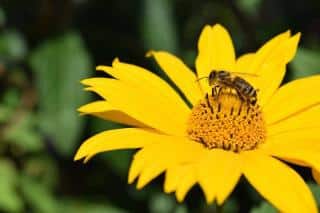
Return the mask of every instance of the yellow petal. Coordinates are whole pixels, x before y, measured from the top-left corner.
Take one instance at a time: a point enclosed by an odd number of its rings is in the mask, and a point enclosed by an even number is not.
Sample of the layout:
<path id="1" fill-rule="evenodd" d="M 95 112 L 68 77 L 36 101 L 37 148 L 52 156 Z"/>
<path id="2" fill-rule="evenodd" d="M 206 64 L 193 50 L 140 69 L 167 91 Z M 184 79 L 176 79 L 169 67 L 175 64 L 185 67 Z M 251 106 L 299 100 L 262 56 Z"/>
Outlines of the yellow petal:
<path id="1" fill-rule="evenodd" d="M 256 70 L 255 73 L 261 76 L 258 80 L 258 84 L 255 86 L 260 90 L 259 96 L 260 102 L 259 100 L 261 106 L 264 106 L 269 100 L 278 88 L 282 81 L 285 74 L 286 69 L 285 67 L 287 63 L 291 61 L 295 54 L 297 49 L 298 42 L 300 38 L 300 34 L 298 33 L 292 37 L 282 42 L 277 46 L 267 55 L 260 55 L 258 50 L 255 59 L 255 61 L 250 69 Z M 257 68 L 254 67 L 257 66 Z"/>
<path id="2" fill-rule="evenodd" d="M 151 145 L 145 147 L 138 152 L 135 156 L 130 168 L 129 175 L 129 183 L 132 183 L 140 174 L 137 187 L 142 188 L 157 176 L 166 170 L 181 164 L 185 164 L 194 162 L 201 157 L 204 150 L 202 145 L 189 140 L 187 138 L 170 136 L 162 135 L 161 138 L 162 138 L 161 142 L 155 142 Z"/>
<path id="3" fill-rule="evenodd" d="M 138 181 L 137 185 L 137 189 L 141 189 L 152 180 L 158 176 L 163 172 L 164 172 L 166 167 L 164 165 L 158 164 L 153 164 L 143 170 L 140 175 Z"/>
<path id="4" fill-rule="evenodd" d="M 240 73 L 248 73 L 257 75 L 256 77 L 248 75 L 241 76 L 254 86 L 258 91 L 258 99 L 259 105 L 264 106 L 272 96 L 280 85 L 282 81 L 285 74 L 286 68 L 286 64 L 291 61 L 295 54 L 297 49 L 297 45 L 300 38 L 300 34 L 299 33 L 294 36 L 290 38 L 290 32 L 288 31 L 281 34 L 272 39 L 264 45 L 254 54 L 247 54 L 241 57 L 237 60 L 236 65 L 233 71 Z"/>
<path id="5" fill-rule="evenodd" d="M 315 164 L 317 164 L 317 161 L 313 160 L 313 154 L 309 154 L 305 152 L 312 152 L 320 153 L 320 136 L 319 134 L 320 128 L 316 129 L 309 129 L 299 130 L 284 132 L 270 136 L 268 136 L 268 140 L 263 144 L 259 148 L 264 151 L 270 155 L 281 157 L 285 160 L 289 161 L 300 166 L 306 166 L 311 167 Z M 307 154 L 310 159 L 303 160 L 303 154 Z M 318 168 L 320 165 L 316 165 L 313 167 Z M 291 156 L 290 158 L 287 156 Z"/>
<path id="6" fill-rule="evenodd" d="M 229 71 L 232 70 L 235 63 L 235 53 L 232 41 L 230 36 L 228 32 L 225 28 L 218 24 L 217 24 L 212 27 L 207 25 L 202 31 L 198 43 L 198 55 L 196 59 L 196 67 L 197 73 L 199 78 L 204 77 L 208 77 L 209 73 L 213 70 L 225 70 Z M 199 81 L 204 91 L 208 91 L 209 87 L 207 81 Z"/>
<path id="7" fill-rule="evenodd" d="M 318 91 L 320 90 L 320 75 L 316 75 L 318 76 L 313 76 L 296 80 L 286 84 L 279 89 L 270 100 L 270 101 L 264 108 L 266 119 L 267 124 L 271 124 L 301 112 L 317 104 L 320 105 L 320 96 Z"/>
<path id="8" fill-rule="evenodd" d="M 221 205 L 232 191 L 233 190 L 241 175 L 241 163 L 238 158 L 238 154 L 231 152 L 218 149 L 214 150 L 207 151 L 207 156 L 203 158 L 197 167 L 198 169 L 198 176 L 199 182 L 205 194 L 207 202 L 210 203 L 216 199 L 218 204 Z"/>
<path id="9" fill-rule="evenodd" d="M 271 149 L 274 147 L 280 147 L 284 149 L 286 149 L 286 147 L 296 147 L 299 149 L 308 149 L 312 150 L 312 149 L 320 151 L 320 135 L 318 134 L 320 130 L 320 128 L 316 128 L 318 129 L 306 129 L 294 131 L 290 131 L 284 132 L 277 134 L 271 135 L 267 137 L 267 141 L 263 144 L 262 143 L 261 148 L 267 149 Z"/>
<path id="10" fill-rule="evenodd" d="M 152 96 L 148 91 L 133 87 L 118 80 L 106 78 L 92 78 L 81 81 L 84 84 L 90 86 L 87 90 L 95 92 L 101 96 L 118 109 L 127 114 L 131 117 L 151 127 L 166 133 L 177 135 L 185 135 L 185 129 L 186 121 L 189 114 L 187 111 L 179 111 L 179 108 L 176 108 L 176 105 L 172 105 L 164 99 L 156 96 Z"/>
<path id="11" fill-rule="evenodd" d="M 248 67 L 249 71 L 253 73 L 259 73 L 261 68 L 262 67 L 267 63 L 272 63 L 269 58 L 272 58 L 272 55 L 278 54 L 282 50 L 279 47 L 289 40 L 290 36 L 290 31 L 286 31 L 286 32 L 280 34 L 271 39 L 262 46 L 256 53 L 255 59 L 252 64 Z M 279 52 L 275 52 L 275 50 L 279 51 Z M 283 62 L 283 63 L 287 63 L 288 61 L 287 62 Z"/>
<path id="12" fill-rule="evenodd" d="M 241 154 L 243 162 L 243 171 L 245 176 L 261 195 L 282 212 L 317 212 L 316 204 L 311 192 L 303 180 L 295 171 L 278 160 L 262 154 L 258 152 L 249 152 Z"/>
<path id="13" fill-rule="evenodd" d="M 300 41 L 301 33 L 298 33 L 296 34 L 282 43 L 275 49 L 273 50 L 274 52 L 270 57 L 268 60 L 272 61 L 270 62 L 276 64 L 288 63 L 293 59 L 296 54 L 297 49 L 299 41 Z"/>
<path id="14" fill-rule="evenodd" d="M 140 90 L 147 90 L 149 94 L 156 97 L 164 99 L 169 103 L 175 106 L 179 111 L 188 112 L 188 107 L 181 98 L 174 90 L 173 88 L 162 79 L 150 71 L 138 66 L 126 63 L 120 62 L 119 59 L 115 59 L 112 64 L 113 67 L 105 66 L 99 66 L 95 69 L 105 72 L 118 79 L 125 84 L 129 84 L 130 86 L 140 88 Z"/>
<path id="15" fill-rule="evenodd" d="M 192 187 L 196 182 L 197 181 L 195 172 L 194 171 L 191 166 L 189 171 L 191 172 L 187 172 L 183 177 L 182 176 L 177 186 L 176 192 L 175 194 L 178 201 L 178 202 L 182 202 L 184 199 L 187 193 Z"/>
<path id="16" fill-rule="evenodd" d="M 144 151 L 142 149 L 135 154 L 132 162 L 131 163 L 129 170 L 128 179 L 128 183 L 131 184 L 135 181 L 135 180 L 140 174 L 145 163 L 145 159 L 144 161 L 143 156 L 141 153 Z M 141 156 L 143 157 L 140 157 Z"/>
<path id="17" fill-rule="evenodd" d="M 258 76 L 260 75 L 256 74 L 257 70 L 255 70 L 251 69 L 252 65 L 255 61 L 256 57 L 257 58 L 255 53 L 250 53 L 240 56 L 237 60 L 233 70 L 231 71 L 235 73 L 233 74 L 239 76 L 244 79 L 248 82 L 257 90 L 258 103 L 261 107 L 265 95 L 263 94 L 264 90 L 265 89 L 260 89 L 263 76 Z"/>
<path id="18" fill-rule="evenodd" d="M 312 174 L 315 180 L 319 185 L 320 183 L 320 172 L 314 169 L 312 169 Z"/>
<path id="19" fill-rule="evenodd" d="M 320 105 L 318 105 L 308 109 L 295 114 L 292 116 L 274 123 L 270 125 L 269 123 L 268 128 L 268 135 L 271 136 L 285 134 L 290 134 L 291 131 L 295 134 L 299 135 L 306 136 L 306 139 L 310 137 L 313 137 L 318 135 L 320 127 L 320 124 L 316 118 L 320 118 Z M 268 120 L 268 118 L 266 115 L 266 120 Z"/>
<path id="20" fill-rule="evenodd" d="M 286 153 L 285 153 L 279 149 L 273 149 L 271 155 L 292 163 L 295 164 L 308 167 L 312 167 L 320 171 L 320 163 L 319 150 L 318 152 L 311 150 L 299 150 L 290 147 Z"/>
<path id="21" fill-rule="evenodd" d="M 78 111 L 83 114 L 91 114 L 103 119 L 108 120 L 115 122 L 132 126 L 141 127 L 146 127 L 146 125 L 142 123 L 127 115 L 126 113 L 122 112 L 111 105 L 109 102 L 105 101 L 97 101 L 90 103 L 80 107 Z"/>
<path id="22" fill-rule="evenodd" d="M 268 139 L 260 148 L 268 151 L 270 154 L 274 152 L 285 152 L 289 155 L 293 155 L 297 151 L 302 151 L 309 150 L 314 151 L 318 153 L 320 152 L 320 134 L 319 136 L 320 126 L 319 128 L 315 128 L 287 131 L 278 133 L 268 137 Z M 309 166 L 301 160 L 296 159 L 292 162 L 301 166 Z"/>
<path id="23" fill-rule="evenodd" d="M 203 97 L 200 87 L 199 82 L 198 82 L 195 74 L 179 59 L 175 56 L 169 53 L 162 51 L 151 51 L 147 54 L 150 56 L 154 56 L 156 61 L 169 77 L 177 86 L 187 98 L 190 102 L 193 105 L 197 104 L 199 100 Z"/>
<path id="24" fill-rule="evenodd" d="M 299 138 L 294 138 L 290 136 L 286 138 L 281 138 L 281 136 L 275 136 L 270 139 L 275 141 L 268 143 L 261 148 L 270 155 L 274 156 L 297 165 L 311 167 L 317 170 L 320 170 L 320 154 L 319 156 L 320 148 L 320 142 L 319 138 L 314 140 Z"/>
<path id="25" fill-rule="evenodd" d="M 254 79 L 253 84 L 258 91 L 258 102 L 260 106 L 264 107 L 266 103 L 267 103 L 278 88 L 280 85 L 284 77 L 286 69 L 285 65 L 283 64 L 278 65 L 268 64 L 263 67 L 261 73 L 258 78 L 251 77 L 253 78 L 250 79 Z"/>
<path id="26" fill-rule="evenodd" d="M 239 73 L 243 73 L 244 74 L 243 76 L 244 78 L 249 77 L 245 74 L 247 73 L 252 74 L 254 73 L 254 70 L 250 70 L 251 65 L 254 61 L 255 57 L 255 53 L 248 53 L 239 57 L 236 61 L 236 63 L 232 71 Z"/>
<path id="27" fill-rule="evenodd" d="M 164 187 L 164 191 L 167 193 L 171 193 L 171 192 L 175 191 L 181 179 L 182 178 L 183 178 L 186 173 L 191 172 L 195 172 L 191 169 L 190 165 L 176 165 L 178 166 L 174 166 L 167 169 L 165 177 Z"/>
<path id="28" fill-rule="evenodd" d="M 251 54 L 246 54 L 240 57 L 237 61 L 235 67 L 233 71 L 237 75 L 243 78 L 251 84 L 257 91 L 258 103 L 260 106 L 264 106 L 266 102 L 267 102 L 274 92 L 279 86 L 284 76 L 285 72 L 285 66 L 282 64 L 278 65 L 280 64 L 265 63 L 260 67 L 256 70 L 252 69 L 254 63 L 257 61 L 258 55 L 250 53 Z"/>
<path id="29" fill-rule="evenodd" d="M 105 131 L 95 135 L 86 140 L 80 147 L 75 155 L 74 160 L 78 160 L 85 157 L 94 155 L 98 153 L 108 151 L 122 149 L 133 149 L 142 147 L 154 141 L 154 137 L 155 138 L 161 137 L 152 130 L 145 129 L 131 128 L 124 128 L 122 129 L 117 129 Z"/>

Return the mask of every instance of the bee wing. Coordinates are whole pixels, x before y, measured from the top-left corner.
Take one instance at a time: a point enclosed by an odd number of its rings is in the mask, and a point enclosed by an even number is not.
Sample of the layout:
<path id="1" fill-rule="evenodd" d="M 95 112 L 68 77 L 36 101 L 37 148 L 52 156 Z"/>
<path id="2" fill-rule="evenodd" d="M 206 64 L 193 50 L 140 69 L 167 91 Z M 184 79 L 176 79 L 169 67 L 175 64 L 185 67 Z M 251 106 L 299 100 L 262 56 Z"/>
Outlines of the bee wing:
<path id="1" fill-rule="evenodd" d="M 247 76 L 255 77 L 259 77 L 259 75 L 251 73 L 236 72 L 230 72 L 233 74 Z"/>

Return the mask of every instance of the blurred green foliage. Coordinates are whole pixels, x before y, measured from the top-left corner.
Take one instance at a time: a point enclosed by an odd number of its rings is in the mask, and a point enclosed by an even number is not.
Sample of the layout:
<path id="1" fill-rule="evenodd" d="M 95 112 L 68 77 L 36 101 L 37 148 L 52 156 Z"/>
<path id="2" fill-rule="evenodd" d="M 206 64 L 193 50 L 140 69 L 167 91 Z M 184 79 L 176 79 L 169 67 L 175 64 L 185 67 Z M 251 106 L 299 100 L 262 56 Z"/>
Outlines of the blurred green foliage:
<path id="1" fill-rule="evenodd" d="M 173 53 L 177 53 L 178 49 L 178 39 L 176 23 L 175 24 L 173 10 L 171 2 L 168 0 L 143 0 L 143 14 L 141 18 L 141 28 L 142 34 L 141 34 L 147 49 L 165 50 L 169 51 Z"/>
<path id="2" fill-rule="evenodd" d="M 294 60 L 291 65 L 292 69 L 292 73 L 289 73 L 291 79 L 295 79 L 308 76 L 311 75 L 319 74 L 320 72 L 319 68 L 320 66 L 320 52 L 318 51 L 312 50 L 310 49 L 300 48 L 297 53 Z"/>
<path id="3" fill-rule="evenodd" d="M 80 132 L 83 127 L 83 120 L 75 113 L 75 109 L 88 101 L 88 94 L 82 91 L 82 87 L 79 82 L 90 75 L 93 68 L 89 55 L 85 49 L 80 35 L 73 33 L 68 33 L 54 40 L 44 42 L 31 54 L 30 61 L 31 67 L 36 76 L 35 81 L 38 93 L 38 99 L 39 111 L 38 117 L 41 130 L 55 141 L 55 145 L 61 153 L 67 154 L 76 149 L 75 145 L 81 136 Z"/>
<path id="4" fill-rule="evenodd" d="M 18 212 L 22 210 L 23 208 L 23 202 L 19 195 L 18 194 L 17 189 L 18 183 L 17 172 L 12 162 L 9 161 L 4 159 L 0 159 L 0 172 L 1 170 L 0 177 L 0 207 L 3 211 L 14 212 Z"/>
<path id="5" fill-rule="evenodd" d="M 258 207 L 254 207 L 251 212 L 252 213 L 275 213 L 278 211 L 268 203 L 266 202 L 262 202 Z"/>
<path id="6" fill-rule="evenodd" d="M 3 33 L 0 38 L 0 48 L 1 56 L 7 58 L 7 60 L 21 60 L 26 56 L 27 50 L 26 44 L 21 34 L 13 30 L 8 30 Z"/>
<path id="7" fill-rule="evenodd" d="M 95 213 L 150 212 L 154 213 L 221 212 L 229 213 L 236 212 L 268 213 L 277 211 L 266 202 L 244 181 L 240 181 L 238 186 L 223 206 L 207 205 L 198 187 L 193 188 L 183 204 L 178 204 L 173 195 L 167 195 L 162 192 L 163 175 L 141 191 L 137 191 L 134 186 L 127 185 L 127 174 L 133 151 L 116 151 L 99 155 L 86 165 L 72 161 L 75 151 L 84 139 L 103 130 L 123 127 L 122 125 L 94 118 L 79 116 L 76 111 L 78 107 L 91 100 L 89 94 L 83 91 L 79 80 L 96 75 L 93 66 L 100 64 L 111 64 L 114 57 L 119 56 L 122 60 L 141 65 L 156 72 L 166 79 L 151 60 L 144 59 L 145 51 L 152 49 L 170 51 L 182 58 L 192 69 L 197 52 L 197 39 L 202 27 L 206 24 L 221 23 L 230 30 L 239 54 L 254 51 L 265 41 L 275 35 L 288 29 L 302 32 L 302 41 L 298 52 L 293 62 L 289 65 L 286 77 L 286 81 L 320 73 L 320 38 L 318 13 L 320 6 L 319 1 L 311 1 L 307 4 L 296 1 L 282 0 L 243 0 L 235 1 L 205 0 L 201 1 L 183 0 L 144 0 L 126 1 L 78 0 L 56 1 L 52 0 L 26 1 L 10 0 L 0 4 L 0 212 L 86 212 Z M 319 205 L 320 202 L 320 187 L 311 180 L 310 172 L 300 167 L 299 172 L 307 181 Z"/>

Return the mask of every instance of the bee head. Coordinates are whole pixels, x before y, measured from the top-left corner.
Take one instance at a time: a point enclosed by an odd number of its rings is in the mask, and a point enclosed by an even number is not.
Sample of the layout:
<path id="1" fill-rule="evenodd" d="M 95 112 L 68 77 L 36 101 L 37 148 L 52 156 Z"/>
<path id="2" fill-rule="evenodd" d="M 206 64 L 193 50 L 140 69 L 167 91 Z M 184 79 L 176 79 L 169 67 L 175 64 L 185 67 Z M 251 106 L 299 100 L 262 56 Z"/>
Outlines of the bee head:
<path id="1" fill-rule="evenodd" d="M 214 70 L 213 69 L 210 73 L 208 79 L 210 87 L 211 86 L 215 83 L 217 79 L 218 71 Z"/>

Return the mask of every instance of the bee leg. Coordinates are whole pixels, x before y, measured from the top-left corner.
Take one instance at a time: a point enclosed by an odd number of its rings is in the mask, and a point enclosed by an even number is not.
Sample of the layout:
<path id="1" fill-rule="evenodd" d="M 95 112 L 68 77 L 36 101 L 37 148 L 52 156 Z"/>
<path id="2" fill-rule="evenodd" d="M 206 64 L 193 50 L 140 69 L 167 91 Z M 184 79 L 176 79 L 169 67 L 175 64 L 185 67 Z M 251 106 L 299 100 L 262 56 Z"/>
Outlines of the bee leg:
<path id="1" fill-rule="evenodd" d="M 239 98 L 244 102 L 248 102 L 248 100 L 247 100 L 245 95 L 241 95 L 243 94 L 237 90 L 236 91 L 236 92 Z"/>
<path id="2" fill-rule="evenodd" d="M 209 97 L 208 96 L 208 92 L 206 95 L 206 99 L 207 105 L 210 109 L 211 113 L 213 113 L 213 108 L 210 103 Z"/>
<path id="3" fill-rule="evenodd" d="M 256 98 L 251 98 L 250 100 L 250 104 L 252 104 L 254 106 L 256 104 L 257 100 Z"/>
<path id="4" fill-rule="evenodd" d="M 218 99 L 220 92 L 220 87 L 218 86 L 213 86 L 212 89 L 212 96 L 213 96 L 215 100 L 219 100 Z"/>

